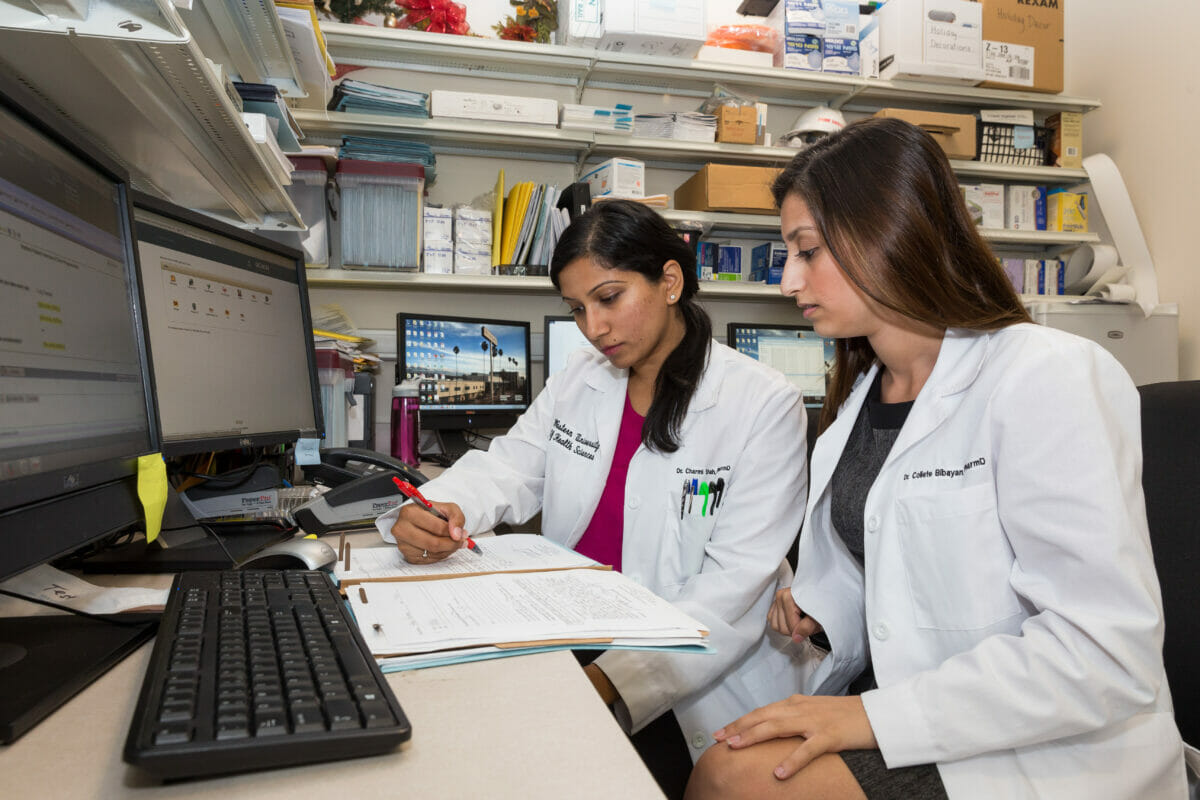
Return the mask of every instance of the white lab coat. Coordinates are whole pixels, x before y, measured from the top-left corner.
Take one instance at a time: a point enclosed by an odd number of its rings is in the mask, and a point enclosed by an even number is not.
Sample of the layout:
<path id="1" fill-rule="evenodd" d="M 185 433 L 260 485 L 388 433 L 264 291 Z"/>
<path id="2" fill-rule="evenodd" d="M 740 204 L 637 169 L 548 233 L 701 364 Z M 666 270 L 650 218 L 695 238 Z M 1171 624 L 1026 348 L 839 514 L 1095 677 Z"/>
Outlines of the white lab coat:
<path id="1" fill-rule="evenodd" d="M 776 586 L 786 586 L 792 575 L 783 557 L 800 528 L 806 491 L 805 412 L 799 392 L 777 372 L 713 341 L 709 362 L 680 429 L 680 448 L 673 454 L 655 453 L 640 444 L 630 463 L 625 486 L 622 572 L 708 626 L 715 654 L 676 654 L 611 649 L 596 660 L 621 694 L 626 724 L 633 732 L 673 707 L 694 760 L 712 743 L 712 732 L 750 710 L 794 692 L 811 668 L 811 660 L 796 657 L 796 647 L 767 628 L 766 617 Z M 488 451 L 472 451 L 421 490 L 431 500 L 457 503 L 465 514 L 467 531 L 486 531 L 499 522 L 522 522 L 541 510 L 543 535 L 572 548 L 580 540 L 596 508 L 608 475 L 626 398 L 627 373 L 612 366 L 601 354 L 589 348 L 575 353 L 507 434 L 493 441 Z M 695 497 L 681 515 L 682 484 L 693 477 L 702 482 L 725 478 L 724 494 L 715 515 L 702 514 L 703 497 Z M 386 539 L 395 512 L 378 521 Z"/>
<path id="2" fill-rule="evenodd" d="M 887 766 L 936 763 L 950 798 L 1183 798 L 1185 790 L 1182 750 L 1162 665 L 1163 617 L 1148 535 L 1141 481 L 1139 398 L 1127 374 L 1106 351 L 1086 339 L 1028 323 L 990 333 L 948 330 L 938 360 L 868 495 L 864 514 L 866 574 L 845 549 L 830 522 L 830 479 L 878 367 L 862 377 L 813 452 L 810 496 L 793 595 L 801 608 L 824 626 L 833 649 L 806 685 L 808 693 L 842 693 L 864 665 L 868 648 L 879 688 L 861 696 Z"/>

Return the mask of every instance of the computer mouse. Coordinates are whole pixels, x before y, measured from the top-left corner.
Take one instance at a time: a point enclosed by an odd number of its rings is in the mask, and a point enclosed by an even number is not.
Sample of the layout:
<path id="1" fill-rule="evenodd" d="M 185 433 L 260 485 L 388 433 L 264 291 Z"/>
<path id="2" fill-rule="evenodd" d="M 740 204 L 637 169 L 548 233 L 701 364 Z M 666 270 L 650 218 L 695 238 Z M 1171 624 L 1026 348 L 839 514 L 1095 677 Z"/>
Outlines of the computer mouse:
<path id="1" fill-rule="evenodd" d="M 242 569 L 292 569 L 315 570 L 331 567 L 337 561 L 337 551 L 325 542 L 317 539 L 298 537 L 265 548 L 252 555 L 238 566 Z"/>

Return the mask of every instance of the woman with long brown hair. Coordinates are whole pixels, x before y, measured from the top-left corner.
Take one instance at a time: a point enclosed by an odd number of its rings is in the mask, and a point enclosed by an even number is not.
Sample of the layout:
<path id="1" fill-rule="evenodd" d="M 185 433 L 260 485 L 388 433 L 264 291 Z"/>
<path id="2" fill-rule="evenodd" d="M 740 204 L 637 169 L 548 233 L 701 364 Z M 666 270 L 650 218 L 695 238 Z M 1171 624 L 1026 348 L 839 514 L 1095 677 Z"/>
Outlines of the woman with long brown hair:
<path id="1" fill-rule="evenodd" d="M 849 798 L 1184 797 L 1182 750 L 1161 659 L 1163 621 L 1142 496 L 1139 403 L 1135 386 L 1115 359 L 1092 341 L 1033 324 L 966 212 L 951 166 L 929 134 L 896 119 L 871 119 L 854 124 L 798 154 L 774 186 L 789 256 L 781 287 L 821 335 L 838 339 L 832 380 L 811 465 L 810 492 L 793 585 L 778 592 L 768 617 L 774 630 L 825 645 L 829 653 L 799 693 L 745 715 L 721 729 L 691 777 L 688 798 Z"/>

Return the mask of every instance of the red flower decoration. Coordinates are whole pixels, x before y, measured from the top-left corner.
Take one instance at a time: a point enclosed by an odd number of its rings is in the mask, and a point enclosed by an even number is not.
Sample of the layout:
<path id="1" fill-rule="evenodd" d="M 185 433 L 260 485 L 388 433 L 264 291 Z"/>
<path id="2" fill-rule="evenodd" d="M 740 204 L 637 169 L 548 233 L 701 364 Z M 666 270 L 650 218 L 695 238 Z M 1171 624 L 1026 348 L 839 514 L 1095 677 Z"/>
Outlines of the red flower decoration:
<path id="1" fill-rule="evenodd" d="M 412 28 L 437 33 L 448 33 L 462 35 L 469 33 L 469 26 L 466 21 L 466 10 L 464 6 L 451 0 L 397 0 L 397 5 L 405 9 L 407 13 L 404 19 L 400 21 L 398 28 Z"/>

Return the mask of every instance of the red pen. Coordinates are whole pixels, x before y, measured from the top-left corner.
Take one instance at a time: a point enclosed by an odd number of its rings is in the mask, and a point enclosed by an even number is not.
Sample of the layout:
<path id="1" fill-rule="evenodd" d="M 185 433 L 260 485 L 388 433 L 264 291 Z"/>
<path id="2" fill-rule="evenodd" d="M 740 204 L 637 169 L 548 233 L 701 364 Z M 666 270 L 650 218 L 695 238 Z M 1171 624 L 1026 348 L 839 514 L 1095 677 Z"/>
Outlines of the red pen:
<path id="1" fill-rule="evenodd" d="M 401 493 L 407 497 L 418 502 L 421 507 L 443 520 L 449 522 L 448 518 L 431 504 L 412 484 L 397 477 L 393 477 L 393 481 Z M 482 551 L 475 541 L 469 535 L 466 539 L 466 546 L 478 554 L 482 555 Z"/>

